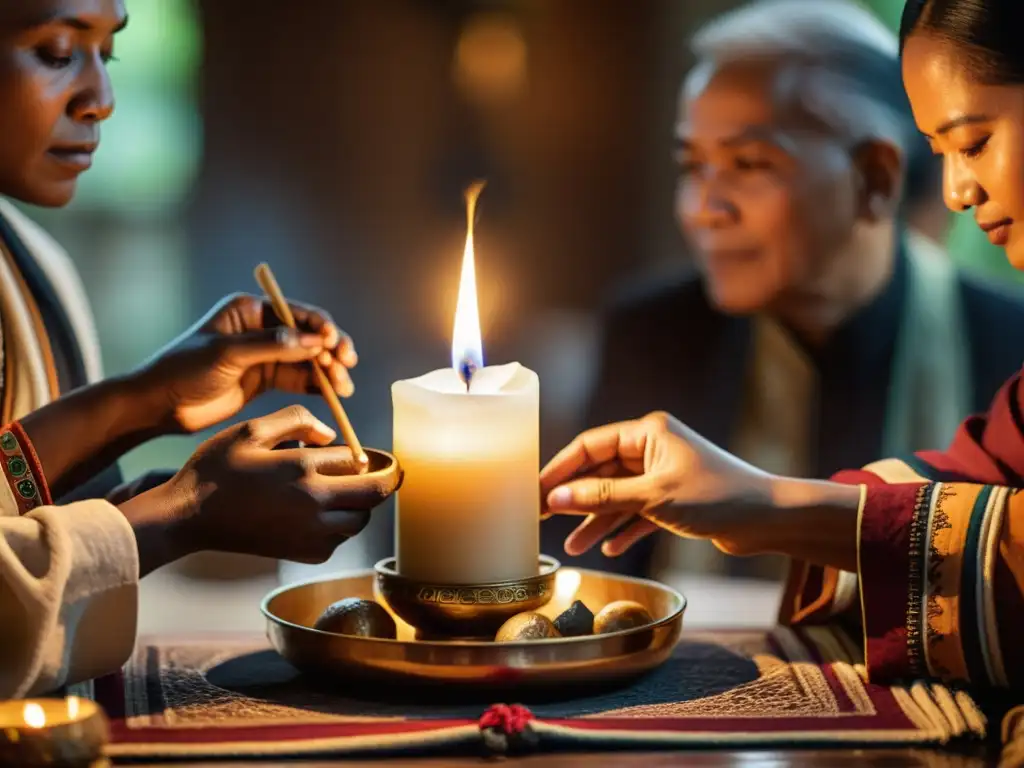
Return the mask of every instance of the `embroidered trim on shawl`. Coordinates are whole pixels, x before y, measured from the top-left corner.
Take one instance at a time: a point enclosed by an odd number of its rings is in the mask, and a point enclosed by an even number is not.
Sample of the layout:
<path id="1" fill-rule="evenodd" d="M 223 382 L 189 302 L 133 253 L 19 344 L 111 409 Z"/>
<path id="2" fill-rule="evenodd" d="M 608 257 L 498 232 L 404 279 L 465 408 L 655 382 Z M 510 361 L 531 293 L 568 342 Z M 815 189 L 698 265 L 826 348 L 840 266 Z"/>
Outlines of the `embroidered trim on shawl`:
<path id="1" fill-rule="evenodd" d="M 1004 489 L 995 486 L 974 484 L 956 484 L 946 487 L 935 505 L 934 521 L 929 531 L 930 542 L 929 557 L 935 561 L 929 569 L 929 581 L 926 585 L 928 608 L 928 629 L 926 637 L 926 657 L 931 675 L 983 684 L 988 680 L 992 661 L 991 655 L 984 646 L 985 634 L 978 631 L 984 593 L 977 581 L 984 565 L 979 549 L 997 508 L 1004 504 Z"/>
<path id="2" fill-rule="evenodd" d="M 939 484 L 934 495 L 928 527 L 928 548 L 926 560 L 927 568 L 925 573 L 926 579 L 922 586 L 926 601 L 925 636 L 925 654 L 927 670 L 933 675 L 947 675 L 951 672 L 940 662 L 933 659 L 930 649 L 942 641 L 944 634 L 936 628 L 935 622 L 943 616 L 943 607 L 939 599 L 940 590 L 936 586 L 942 584 L 942 570 L 948 558 L 948 550 L 939 547 L 935 537 L 937 533 L 951 529 L 951 525 L 948 512 L 943 508 L 944 503 L 956 495 L 954 490 L 948 486 Z"/>
<path id="3" fill-rule="evenodd" d="M 970 672 L 964 646 L 963 627 L 961 620 L 965 606 L 962 588 L 969 524 L 974 515 L 981 516 L 990 503 L 992 487 L 988 486 L 958 484 L 953 486 L 940 486 L 929 531 L 929 580 L 926 586 L 928 617 L 926 656 L 929 672 L 933 675 L 948 679 L 969 680 Z"/>
<path id="4" fill-rule="evenodd" d="M 18 505 L 19 514 L 23 515 L 39 506 L 49 505 L 53 503 L 39 460 L 25 430 L 18 422 L 14 422 L 0 430 L 0 460 L 4 475 L 13 492 Z"/>
<path id="5" fill-rule="evenodd" d="M 923 622 L 924 584 L 927 532 L 932 495 L 936 488 L 935 483 L 921 486 L 917 493 L 909 538 L 909 563 L 906 626 L 907 655 L 912 676 L 917 677 L 926 675 L 924 640 L 922 630 Z"/>

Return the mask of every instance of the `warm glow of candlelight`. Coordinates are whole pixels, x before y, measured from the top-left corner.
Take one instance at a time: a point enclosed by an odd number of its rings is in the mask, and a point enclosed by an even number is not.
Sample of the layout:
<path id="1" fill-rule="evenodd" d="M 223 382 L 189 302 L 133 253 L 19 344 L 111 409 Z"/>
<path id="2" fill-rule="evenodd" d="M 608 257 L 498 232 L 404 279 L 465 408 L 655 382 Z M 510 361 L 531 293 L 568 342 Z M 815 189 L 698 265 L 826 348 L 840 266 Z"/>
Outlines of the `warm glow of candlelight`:
<path id="1" fill-rule="evenodd" d="M 40 704 L 33 702 L 29 702 L 24 705 L 23 712 L 23 718 L 26 724 L 32 728 L 43 728 L 46 724 L 47 719 L 44 710 Z"/>
<path id="2" fill-rule="evenodd" d="M 71 696 L 66 699 L 67 707 L 67 712 L 69 720 L 75 720 L 78 718 L 80 706 L 80 699 L 76 696 Z"/>
<path id="3" fill-rule="evenodd" d="M 479 102 L 497 105 L 522 93 L 527 80 L 527 45 L 520 27 L 506 15 L 498 13 L 478 13 L 469 19 L 460 33 L 455 50 L 453 74 L 456 82 L 466 95 Z"/>
<path id="4" fill-rule="evenodd" d="M 476 282 L 474 244 L 473 234 L 476 204 L 485 182 L 479 181 L 473 183 L 466 191 L 465 196 L 467 209 L 467 234 L 464 250 L 452 341 L 452 365 L 468 387 L 473 373 L 484 366 Z"/>
<path id="5" fill-rule="evenodd" d="M 561 613 L 569 608 L 577 597 L 583 577 L 579 571 L 567 568 L 561 568 L 556 574 L 551 598 L 547 604 L 537 611 L 551 620 L 556 619 Z"/>
<path id="6" fill-rule="evenodd" d="M 553 599 L 559 604 L 568 607 L 572 602 L 579 589 L 582 580 L 581 575 L 578 571 L 572 570 L 560 569 L 556 575 L 555 579 L 554 594 Z"/>

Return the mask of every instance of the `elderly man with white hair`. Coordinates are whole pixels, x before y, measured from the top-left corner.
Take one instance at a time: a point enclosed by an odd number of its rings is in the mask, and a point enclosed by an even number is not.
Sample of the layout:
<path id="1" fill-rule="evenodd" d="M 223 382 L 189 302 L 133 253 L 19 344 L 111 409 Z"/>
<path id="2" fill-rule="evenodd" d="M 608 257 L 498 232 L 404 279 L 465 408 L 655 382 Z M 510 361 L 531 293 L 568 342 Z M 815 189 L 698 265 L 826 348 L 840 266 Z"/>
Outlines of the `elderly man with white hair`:
<path id="1" fill-rule="evenodd" d="M 919 141 L 902 86 L 895 37 L 864 8 L 839 0 L 773 0 L 750 4 L 714 20 L 697 33 L 691 45 L 697 61 L 682 85 L 675 129 L 676 217 L 697 264 L 697 274 L 619 303 L 608 315 L 600 371 L 589 414 L 590 427 L 662 409 L 753 465 L 786 476 L 825 478 L 842 468 L 947 443 L 964 415 L 984 409 L 1003 381 L 1019 369 L 1024 332 L 1024 304 L 959 273 L 932 242 L 914 233 L 904 222 L 903 194 L 908 156 Z M 752 574 L 781 573 L 781 562 L 724 566 L 724 557 L 709 545 L 662 533 L 646 539 L 616 559 L 603 558 L 596 550 L 567 561 L 678 581 L 686 571 L 715 569 Z M 543 525 L 550 549 L 571 528 L 573 520 L 554 518 Z"/>

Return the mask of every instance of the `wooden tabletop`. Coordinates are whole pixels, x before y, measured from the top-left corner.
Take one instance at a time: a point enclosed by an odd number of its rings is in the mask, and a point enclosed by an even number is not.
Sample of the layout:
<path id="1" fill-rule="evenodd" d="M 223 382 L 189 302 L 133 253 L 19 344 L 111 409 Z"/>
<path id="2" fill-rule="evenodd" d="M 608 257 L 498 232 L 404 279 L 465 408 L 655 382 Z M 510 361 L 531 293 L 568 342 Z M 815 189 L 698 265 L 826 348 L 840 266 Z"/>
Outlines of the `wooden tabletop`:
<path id="1" fill-rule="evenodd" d="M 933 768 L 979 768 L 996 764 L 997 754 L 990 749 L 979 747 L 969 752 L 959 752 L 916 749 L 878 749 L 739 751 L 690 751 L 629 753 L 548 754 L 500 761 L 504 765 L 527 768 L 667 768 L 681 765 L 714 768 L 741 766 L 745 768 L 779 768 L 821 766 L 884 766 L 888 768 L 906 768 L 914 766 Z M 265 768 L 272 764 L 285 764 L 291 768 L 434 768 L 493 765 L 495 761 L 482 758 L 434 758 L 416 759 L 400 758 L 373 760 L 323 760 L 287 762 L 244 761 L 159 764 L 131 762 L 139 768 Z"/>

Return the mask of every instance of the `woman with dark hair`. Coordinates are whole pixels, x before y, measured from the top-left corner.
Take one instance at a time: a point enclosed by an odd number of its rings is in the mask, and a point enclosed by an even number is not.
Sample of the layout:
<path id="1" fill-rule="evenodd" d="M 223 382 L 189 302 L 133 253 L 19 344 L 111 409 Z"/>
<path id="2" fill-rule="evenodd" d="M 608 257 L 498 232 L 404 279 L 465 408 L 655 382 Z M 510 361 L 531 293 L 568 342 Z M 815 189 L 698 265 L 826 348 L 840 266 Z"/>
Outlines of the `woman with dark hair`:
<path id="1" fill-rule="evenodd" d="M 119 493 L 116 505 L 100 497 L 62 505 L 54 505 L 139 443 L 162 434 L 199 432 L 224 421 L 264 390 L 314 391 L 312 363 L 322 365 L 340 395 L 352 394 L 348 369 L 357 362 L 353 345 L 321 310 L 295 306 L 298 332 L 276 327 L 270 306 L 252 296 L 229 297 L 136 372 L 101 382 L 89 311 L 69 262 L 50 239 L 12 205 L 0 198 L 0 473 L 0 698 L 25 695 L 110 672 L 127 660 L 135 641 L 137 583 L 141 576 L 183 555 L 202 550 L 220 550 L 310 562 L 325 561 L 337 546 L 365 526 L 369 510 L 395 489 L 376 476 L 357 475 L 351 453 L 345 446 L 272 450 L 282 442 L 300 440 L 322 447 L 334 440 L 334 432 L 298 406 L 227 429 L 204 443 L 176 475 L 140 493 Z M 107 69 L 117 33 L 127 21 L 123 0 L 1 0 L 0 5 L 0 194 L 36 205 L 61 206 L 68 203 L 99 142 L 99 126 L 114 110 Z"/>
<path id="2" fill-rule="evenodd" d="M 796 559 L 782 611 L 783 621 L 802 622 L 851 619 L 862 625 L 867 665 L 872 681 L 929 676 L 995 687 L 1024 688 L 1024 411 L 1024 388 L 1019 372 L 999 392 L 987 413 L 966 419 L 947 450 L 882 460 L 861 469 L 841 472 L 830 482 L 773 476 L 737 459 L 665 413 L 585 431 L 541 472 L 547 512 L 587 516 L 565 543 L 570 554 L 582 553 L 604 539 L 603 552 L 615 556 L 660 527 L 681 536 L 711 539 L 722 550 L 736 554 L 778 552 Z M 974 210 L 975 218 L 992 242 L 1004 248 L 1012 265 L 1024 270 L 1024 49 L 1019 40 L 1024 5 L 1018 0 L 909 0 L 900 29 L 904 80 L 918 127 L 944 161 L 944 198 L 952 211 Z"/>

